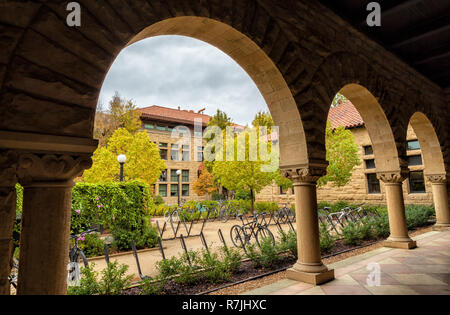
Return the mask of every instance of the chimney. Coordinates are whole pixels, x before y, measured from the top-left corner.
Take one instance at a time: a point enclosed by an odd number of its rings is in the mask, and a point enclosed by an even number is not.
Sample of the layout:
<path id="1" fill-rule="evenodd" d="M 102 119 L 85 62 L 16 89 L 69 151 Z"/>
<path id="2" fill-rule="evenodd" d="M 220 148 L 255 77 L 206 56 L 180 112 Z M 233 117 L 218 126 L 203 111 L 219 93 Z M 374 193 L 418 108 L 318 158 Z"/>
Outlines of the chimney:
<path id="1" fill-rule="evenodd" d="M 198 111 L 199 114 L 203 114 L 203 112 L 207 109 L 205 108 L 202 109 Z"/>
<path id="2" fill-rule="evenodd" d="M 179 112 L 181 109 L 181 107 L 179 105 L 178 108 Z"/>

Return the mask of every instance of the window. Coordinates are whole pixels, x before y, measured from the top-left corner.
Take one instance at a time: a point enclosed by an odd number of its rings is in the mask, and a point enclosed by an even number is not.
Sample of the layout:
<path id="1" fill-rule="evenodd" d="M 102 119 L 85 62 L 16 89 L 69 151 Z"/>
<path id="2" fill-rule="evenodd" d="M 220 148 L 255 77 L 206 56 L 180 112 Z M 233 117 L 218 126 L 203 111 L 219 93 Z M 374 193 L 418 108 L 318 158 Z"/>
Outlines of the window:
<path id="1" fill-rule="evenodd" d="M 154 125 L 152 124 L 144 124 L 144 128 L 147 129 L 154 129 Z"/>
<path id="2" fill-rule="evenodd" d="M 171 170 L 171 182 L 178 182 L 178 175 L 176 174 L 177 170 L 176 169 L 172 169 L 174 170 Z"/>
<path id="3" fill-rule="evenodd" d="M 376 168 L 375 164 L 375 160 L 373 159 L 368 159 L 370 160 L 365 160 L 366 169 L 374 169 Z"/>
<path id="4" fill-rule="evenodd" d="M 368 193 L 371 194 L 377 194 L 381 193 L 380 184 L 378 179 L 377 178 L 376 173 L 366 174 L 368 186 Z"/>
<path id="5" fill-rule="evenodd" d="M 165 131 L 166 129 L 166 127 L 165 126 L 157 125 L 156 124 L 156 129 L 161 131 Z"/>
<path id="6" fill-rule="evenodd" d="M 178 150 L 179 148 L 177 144 L 172 144 L 171 147 L 171 160 L 176 161 L 180 160 L 179 159 L 179 154 Z"/>
<path id="7" fill-rule="evenodd" d="M 424 193 L 426 192 L 424 178 L 423 171 L 414 171 L 409 173 L 409 183 L 410 193 Z"/>
<path id="8" fill-rule="evenodd" d="M 182 148 L 182 161 L 190 161 L 190 146 L 188 145 L 183 145 Z"/>
<path id="9" fill-rule="evenodd" d="M 167 170 L 163 170 L 165 171 L 162 171 L 159 181 L 164 182 L 168 181 L 167 180 Z"/>
<path id="10" fill-rule="evenodd" d="M 407 150 L 418 150 L 420 149 L 420 145 L 418 140 L 411 140 L 413 141 L 408 141 L 407 144 Z"/>
<path id="11" fill-rule="evenodd" d="M 159 195 L 162 197 L 167 197 L 167 185 L 165 184 L 160 184 L 159 187 Z"/>
<path id="12" fill-rule="evenodd" d="M 420 155 L 411 155 L 413 156 L 408 156 L 408 164 L 409 166 L 413 166 L 422 165 L 423 164 L 422 160 L 422 156 Z"/>
<path id="13" fill-rule="evenodd" d="M 372 146 L 365 146 L 363 147 L 364 149 L 364 154 L 367 155 L 373 155 L 373 150 Z"/>
<path id="14" fill-rule="evenodd" d="M 280 195 L 283 195 L 287 194 L 287 189 L 282 189 L 284 188 L 280 186 L 279 189 L 280 187 Z"/>
<path id="15" fill-rule="evenodd" d="M 203 162 L 203 148 L 202 146 L 198 146 L 197 149 L 197 161 L 199 162 Z"/>
<path id="16" fill-rule="evenodd" d="M 175 127 L 171 126 L 168 126 L 168 131 L 171 132 L 173 131 Z"/>
<path id="17" fill-rule="evenodd" d="M 178 195 L 178 184 L 171 184 L 171 197 L 177 197 Z"/>
<path id="18" fill-rule="evenodd" d="M 189 170 L 183 170 L 182 173 L 182 181 L 185 182 L 189 182 Z"/>
<path id="19" fill-rule="evenodd" d="M 167 151 L 168 153 L 167 147 L 167 143 L 159 143 L 160 155 L 161 159 L 166 160 L 167 160 Z"/>
<path id="20" fill-rule="evenodd" d="M 183 184 L 182 187 L 182 196 L 189 196 L 189 184 Z"/>

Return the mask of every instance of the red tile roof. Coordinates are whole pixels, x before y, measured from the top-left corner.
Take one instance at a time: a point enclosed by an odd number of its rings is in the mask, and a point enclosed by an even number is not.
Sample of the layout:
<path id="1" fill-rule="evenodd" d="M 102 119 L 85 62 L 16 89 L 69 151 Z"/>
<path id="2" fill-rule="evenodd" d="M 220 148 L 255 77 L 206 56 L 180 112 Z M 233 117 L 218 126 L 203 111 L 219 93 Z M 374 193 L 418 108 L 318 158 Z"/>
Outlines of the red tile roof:
<path id="1" fill-rule="evenodd" d="M 209 121 L 211 117 L 208 115 L 192 111 L 171 108 L 154 105 L 152 106 L 138 109 L 142 114 L 142 118 L 154 119 L 179 123 L 190 124 L 194 125 L 194 119 L 201 119 L 203 125 L 206 125 Z"/>
<path id="2" fill-rule="evenodd" d="M 346 128 L 353 128 L 357 127 L 364 126 L 364 122 L 359 113 L 352 103 L 349 101 L 339 105 L 335 107 L 330 108 L 328 119 L 331 123 L 333 129 L 334 129 L 340 126 L 344 126 Z"/>

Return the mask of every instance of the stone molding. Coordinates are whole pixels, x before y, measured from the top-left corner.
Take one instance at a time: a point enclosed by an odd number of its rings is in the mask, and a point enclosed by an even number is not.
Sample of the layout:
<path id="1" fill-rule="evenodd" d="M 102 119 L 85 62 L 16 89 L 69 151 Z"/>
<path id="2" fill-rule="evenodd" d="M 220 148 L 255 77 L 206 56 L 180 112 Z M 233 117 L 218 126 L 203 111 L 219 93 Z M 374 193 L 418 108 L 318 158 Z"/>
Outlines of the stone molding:
<path id="1" fill-rule="evenodd" d="M 50 181 L 54 182 L 71 180 L 81 174 L 86 169 L 90 168 L 92 165 L 92 160 L 90 156 L 75 156 L 65 155 L 43 154 L 44 155 L 27 153 L 20 155 L 19 159 L 18 174 L 19 182 L 24 185 L 28 185 L 35 182 L 46 182 Z"/>
<path id="2" fill-rule="evenodd" d="M 283 176 L 291 180 L 295 184 L 309 183 L 316 184 L 317 180 L 326 174 L 326 170 L 327 166 L 326 164 L 318 164 L 314 165 L 295 167 L 283 168 L 282 171 Z"/>
<path id="3" fill-rule="evenodd" d="M 426 173 L 425 177 L 426 175 L 427 180 L 431 182 L 433 184 L 446 184 L 447 182 L 447 178 L 445 174 L 433 174 L 427 175 Z"/>
<path id="4" fill-rule="evenodd" d="M 378 172 L 377 174 L 377 178 L 382 181 L 386 184 L 401 184 L 408 176 L 409 170 L 405 169 L 403 169 L 398 171 L 382 172 Z"/>

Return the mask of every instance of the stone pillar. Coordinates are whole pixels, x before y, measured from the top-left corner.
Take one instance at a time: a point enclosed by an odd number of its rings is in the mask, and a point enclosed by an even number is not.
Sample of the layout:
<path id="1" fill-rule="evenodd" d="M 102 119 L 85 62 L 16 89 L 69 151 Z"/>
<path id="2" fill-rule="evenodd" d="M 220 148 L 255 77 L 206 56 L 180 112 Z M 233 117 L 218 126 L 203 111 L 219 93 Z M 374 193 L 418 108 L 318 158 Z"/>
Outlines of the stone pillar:
<path id="1" fill-rule="evenodd" d="M 388 211 L 390 230 L 390 237 L 384 242 L 384 246 L 394 248 L 411 249 L 416 247 L 416 242 L 411 239 L 408 234 L 408 230 L 406 222 L 405 206 L 403 196 L 402 182 L 407 178 L 407 171 L 392 172 L 385 172 L 377 174 L 378 179 L 384 182 L 386 192 L 386 196 Z"/>
<path id="2" fill-rule="evenodd" d="M 16 196 L 15 185 L 17 182 L 16 170 L 17 166 L 17 154 L 13 151 L 0 152 L 0 295 L 10 295 L 10 286 L 8 276 L 10 275 L 13 244 L 12 236 L 16 213 Z"/>
<path id="3" fill-rule="evenodd" d="M 298 261 L 292 268 L 287 270 L 287 277 L 295 280 L 318 285 L 334 279 L 334 270 L 330 270 L 322 263 L 321 256 L 317 202 L 316 187 L 316 183 L 319 178 L 324 175 L 326 171 L 326 167 L 314 168 L 309 167 L 305 168 L 298 168 L 284 171 L 285 176 L 291 179 L 294 184 L 296 212 L 297 239 L 298 253 Z"/>
<path id="4" fill-rule="evenodd" d="M 67 290 L 68 257 L 70 226 L 71 198 L 72 194 L 73 179 L 85 169 L 89 168 L 92 162 L 90 157 L 75 157 L 67 155 L 47 155 L 25 154 L 20 157 L 19 164 L 19 180 L 24 188 L 24 198 L 20 247 L 18 289 L 17 294 L 65 294 Z"/>
<path id="5" fill-rule="evenodd" d="M 447 184 L 446 175 L 426 175 L 427 179 L 431 182 L 432 188 L 433 198 L 436 214 L 436 218 L 437 222 L 433 228 L 435 230 L 450 230 L 450 216 L 449 203 L 447 189 Z"/>

